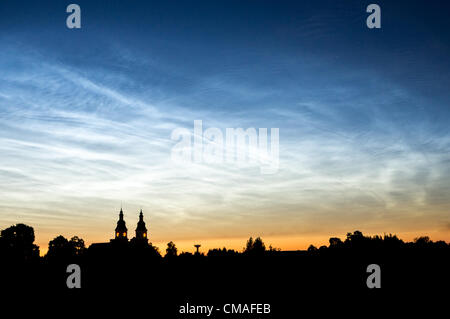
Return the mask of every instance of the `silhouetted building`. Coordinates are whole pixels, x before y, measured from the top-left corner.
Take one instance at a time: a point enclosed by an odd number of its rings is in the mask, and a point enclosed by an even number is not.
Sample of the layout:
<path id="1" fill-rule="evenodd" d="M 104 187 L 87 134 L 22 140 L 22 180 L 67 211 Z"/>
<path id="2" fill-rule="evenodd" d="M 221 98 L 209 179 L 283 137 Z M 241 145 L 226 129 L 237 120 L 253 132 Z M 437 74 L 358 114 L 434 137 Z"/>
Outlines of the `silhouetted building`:
<path id="1" fill-rule="evenodd" d="M 123 213 L 122 208 L 121 208 L 119 216 L 119 220 L 118 220 L 116 229 L 115 230 L 115 240 L 126 241 L 128 241 L 127 235 L 127 231 L 126 224 L 123 218 Z"/>
<path id="2" fill-rule="evenodd" d="M 139 220 L 137 224 L 136 233 L 136 240 L 148 242 L 147 233 L 147 229 L 145 223 L 143 219 L 143 214 L 142 209 L 141 209 L 139 217 Z"/>
<path id="3" fill-rule="evenodd" d="M 119 215 L 119 220 L 117 221 L 117 225 L 115 229 L 114 238 L 110 240 L 110 243 L 94 243 L 90 245 L 90 250 L 107 250 L 113 247 L 119 248 L 134 247 L 144 247 L 149 246 L 148 241 L 148 231 L 146 225 L 144 221 L 142 209 L 140 210 L 139 219 L 137 226 L 135 231 L 136 233 L 135 237 L 128 241 L 128 231 L 124 217 L 124 213 L 121 207 Z"/>

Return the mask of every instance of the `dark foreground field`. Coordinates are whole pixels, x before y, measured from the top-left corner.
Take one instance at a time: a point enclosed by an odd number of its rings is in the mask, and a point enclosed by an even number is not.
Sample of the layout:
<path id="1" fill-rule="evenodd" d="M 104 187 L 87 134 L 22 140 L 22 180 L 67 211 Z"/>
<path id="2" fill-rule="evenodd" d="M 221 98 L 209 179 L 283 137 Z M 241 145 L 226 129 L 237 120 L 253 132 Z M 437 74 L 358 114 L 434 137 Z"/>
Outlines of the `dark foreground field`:
<path id="1" fill-rule="evenodd" d="M 320 316 L 342 314 L 364 316 L 365 312 L 384 314 L 396 311 L 400 313 L 413 312 L 416 307 L 434 309 L 448 307 L 445 301 L 449 296 L 449 245 L 443 242 L 434 243 L 424 240 L 413 243 L 378 241 L 353 238 L 346 242 L 330 243 L 329 247 L 296 252 L 262 251 L 239 253 L 220 251 L 210 252 L 209 256 L 187 254 L 162 258 L 147 246 L 111 245 L 85 251 L 82 255 L 53 257 L 13 264 L 10 260 L 2 260 L 2 289 L 9 291 L 9 299 L 27 305 L 32 301 L 46 308 L 49 314 L 61 308 L 63 312 L 84 311 L 106 315 L 111 313 L 117 316 L 137 315 L 147 318 L 297 318 L 311 312 Z M 67 289 L 66 280 L 69 275 L 66 271 L 68 264 L 78 264 L 81 270 L 81 288 Z M 371 264 L 378 264 L 381 270 L 381 288 L 368 288 L 366 281 L 369 274 L 366 267 Z M 209 316 L 205 313 L 182 314 L 184 306 L 213 306 L 214 311 Z M 256 313 L 258 306 L 253 305 L 254 313 L 246 313 L 245 304 L 251 309 L 251 304 L 262 304 L 270 305 L 270 313 Z M 238 314 L 226 314 L 224 310 L 245 312 Z M 194 308 L 199 311 L 204 308 Z"/>

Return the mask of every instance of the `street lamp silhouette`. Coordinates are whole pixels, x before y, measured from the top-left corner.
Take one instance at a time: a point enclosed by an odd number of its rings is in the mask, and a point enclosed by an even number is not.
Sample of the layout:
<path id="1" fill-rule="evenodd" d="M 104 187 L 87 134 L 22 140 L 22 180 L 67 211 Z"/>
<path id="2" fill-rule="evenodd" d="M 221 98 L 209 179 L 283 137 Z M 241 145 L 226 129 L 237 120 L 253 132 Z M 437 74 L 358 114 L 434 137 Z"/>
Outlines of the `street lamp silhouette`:
<path id="1" fill-rule="evenodd" d="M 202 246 L 200 244 L 197 244 L 193 246 L 196 247 L 196 254 L 199 254 L 199 248 Z"/>

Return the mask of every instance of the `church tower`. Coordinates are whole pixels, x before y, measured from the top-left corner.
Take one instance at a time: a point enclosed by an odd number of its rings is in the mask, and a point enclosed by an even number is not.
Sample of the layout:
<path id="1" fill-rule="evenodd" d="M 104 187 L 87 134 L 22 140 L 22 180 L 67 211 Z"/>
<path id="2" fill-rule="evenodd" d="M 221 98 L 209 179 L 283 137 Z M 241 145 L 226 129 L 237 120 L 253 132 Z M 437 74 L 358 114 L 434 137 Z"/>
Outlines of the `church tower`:
<path id="1" fill-rule="evenodd" d="M 143 219 L 143 215 L 142 208 L 139 215 L 139 222 L 137 223 L 136 234 L 136 239 L 139 240 L 143 240 L 148 241 L 147 234 L 147 229 L 145 223 Z"/>
<path id="2" fill-rule="evenodd" d="M 116 229 L 115 230 L 115 239 L 117 240 L 121 240 L 128 241 L 127 235 L 127 231 L 126 224 L 123 218 L 123 213 L 122 208 L 121 208 L 119 216 L 119 220 L 118 220 Z"/>

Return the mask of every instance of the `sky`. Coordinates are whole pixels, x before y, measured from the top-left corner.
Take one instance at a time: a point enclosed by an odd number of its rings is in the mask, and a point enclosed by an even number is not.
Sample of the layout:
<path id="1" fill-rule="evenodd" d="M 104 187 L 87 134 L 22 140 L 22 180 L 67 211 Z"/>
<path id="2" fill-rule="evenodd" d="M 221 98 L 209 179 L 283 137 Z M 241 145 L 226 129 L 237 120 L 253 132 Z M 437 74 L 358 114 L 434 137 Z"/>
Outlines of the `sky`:
<path id="1" fill-rule="evenodd" d="M 449 2 L 443 1 L 182 1 L 23 1 L 1 0 L 0 5 L 0 230 L 20 222 L 35 227 L 36 242 L 45 253 L 49 240 L 61 234 L 68 238 L 77 235 L 89 243 L 109 241 L 113 236 L 119 211 L 122 205 L 130 235 L 134 230 L 142 207 L 151 241 L 163 251 L 167 242 L 173 240 L 180 250 L 195 251 L 194 244 L 202 244 L 202 249 L 224 246 L 241 250 L 247 238 L 261 236 L 266 243 L 286 250 L 305 249 L 311 244 L 325 245 L 329 237 L 344 237 L 347 232 L 359 230 L 366 234 L 394 233 L 407 240 L 426 234 L 434 240 L 450 240 L 450 37 Z M 202 120 L 203 129 L 216 128 L 225 134 L 227 128 L 279 128 L 279 168 L 270 174 L 263 174 L 259 167 L 234 163 L 176 162 L 171 154 L 179 141 L 172 139 L 173 131 L 183 129 L 193 132 L 195 120 Z M 76 2 L 81 8 L 81 29 L 66 28 L 66 6 Z M 368 29 L 366 6 L 374 2 L 381 6 L 381 29 Z"/>

